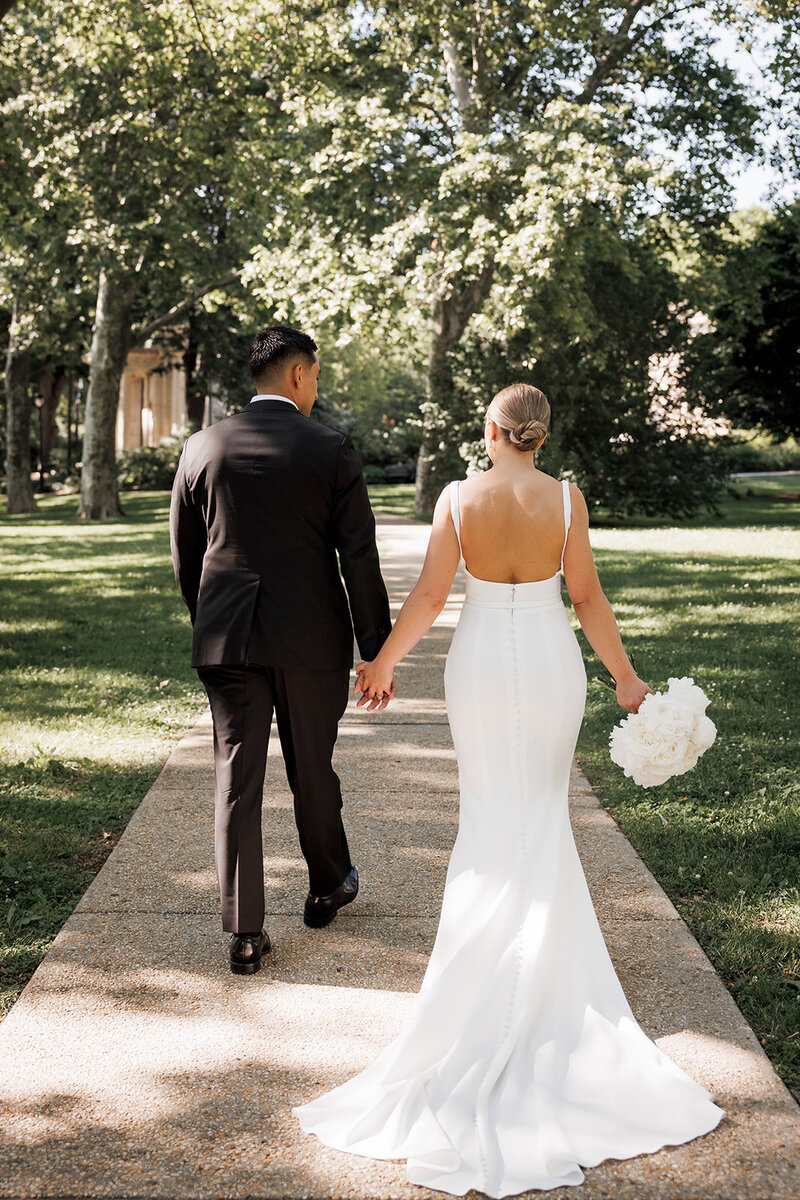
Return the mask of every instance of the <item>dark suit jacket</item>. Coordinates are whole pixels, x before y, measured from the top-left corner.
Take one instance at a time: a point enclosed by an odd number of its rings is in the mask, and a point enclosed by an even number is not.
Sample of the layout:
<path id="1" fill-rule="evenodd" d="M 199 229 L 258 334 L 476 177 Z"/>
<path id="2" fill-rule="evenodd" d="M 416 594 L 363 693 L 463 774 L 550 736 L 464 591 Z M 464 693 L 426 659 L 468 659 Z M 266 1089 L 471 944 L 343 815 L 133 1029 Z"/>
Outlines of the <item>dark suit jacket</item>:
<path id="1" fill-rule="evenodd" d="M 170 520 L 171 546 L 176 580 L 194 624 L 191 665 L 253 664 L 318 669 L 349 668 L 353 665 L 353 630 L 363 659 L 373 659 L 391 630 L 390 610 L 375 543 L 375 525 L 360 461 L 349 437 L 304 416 L 284 401 L 266 399 L 187 438 L 173 487 Z"/>

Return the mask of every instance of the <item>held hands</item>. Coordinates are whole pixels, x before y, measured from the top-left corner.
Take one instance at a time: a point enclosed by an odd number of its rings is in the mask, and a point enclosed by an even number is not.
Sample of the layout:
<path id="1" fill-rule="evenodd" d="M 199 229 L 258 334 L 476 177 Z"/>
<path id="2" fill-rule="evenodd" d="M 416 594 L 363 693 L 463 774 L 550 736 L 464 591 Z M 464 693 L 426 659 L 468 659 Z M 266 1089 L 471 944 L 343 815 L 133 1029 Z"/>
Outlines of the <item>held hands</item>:
<path id="1" fill-rule="evenodd" d="M 647 694 L 653 694 L 653 690 L 637 675 L 633 674 L 618 682 L 616 686 L 617 703 L 631 713 L 636 713 L 643 700 Z"/>
<path id="2" fill-rule="evenodd" d="M 357 708 L 368 704 L 367 712 L 376 709 L 383 711 L 396 694 L 396 685 L 393 672 L 382 666 L 378 658 L 369 662 L 360 662 L 355 668 L 357 676 L 354 694 L 362 693 L 357 703 Z"/>

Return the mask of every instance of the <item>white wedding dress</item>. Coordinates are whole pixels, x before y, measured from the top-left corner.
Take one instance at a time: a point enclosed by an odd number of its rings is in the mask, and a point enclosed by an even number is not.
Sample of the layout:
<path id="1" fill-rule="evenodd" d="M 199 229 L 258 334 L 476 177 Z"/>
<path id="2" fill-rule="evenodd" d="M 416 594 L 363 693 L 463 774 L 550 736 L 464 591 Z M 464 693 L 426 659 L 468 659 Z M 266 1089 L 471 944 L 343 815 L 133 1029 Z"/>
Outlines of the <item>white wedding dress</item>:
<path id="1" fill-rule="evenodd" d="M 561 570 L 549 579 L 514 584 L 481 580 L 466 572 L 466 595 L 445 668 L 446 704 L 459 768 L 460 820 L 447 874 L 439 928 L 410 1024 L 365 1070 L 328 1093 L 293 1110 L 303 1128 L 333 1148 L 379 1159 L 406 1159 L 409 1181 L 458 1196 L 474 1188 L 494 1198 L 583 1182 L 583 1170 L 609 1158 L 624 1159 L 696 1138 L 715 1128 L 726 1111 L 651 1041 L 634 1018 L 609 957 L 573 838 L 568 809 L 570 766 L 584 710 L 586 678 L 580 649 L 561 598 Z M 450 484 L 451 509 L 460 547 L 458 484 Z M 565 548 L 570 520 L 569 488 L 564 481 Z"/>

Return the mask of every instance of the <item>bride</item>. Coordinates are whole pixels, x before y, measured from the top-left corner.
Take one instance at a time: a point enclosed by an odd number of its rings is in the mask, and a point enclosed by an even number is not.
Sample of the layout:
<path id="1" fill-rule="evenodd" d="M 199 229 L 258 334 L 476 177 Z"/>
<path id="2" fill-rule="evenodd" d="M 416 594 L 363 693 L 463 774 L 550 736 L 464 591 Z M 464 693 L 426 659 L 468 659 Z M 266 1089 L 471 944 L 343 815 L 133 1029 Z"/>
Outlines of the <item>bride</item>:
<path id="1" fill-rule="evenodd" d="M 333 1090 L 293 1110 L 303 1128 L 336 1149 L 376 1158 L 405 1158 L 409 1181 L 458 1196 L 474 1188 L 494 1198 L 583 1182 L 583 1170 L 609 1158 L 624 1159 L 690 1140 L 713 1129 L 725 1114 L 712 1097 L 651 1042 L 632 1014 L 605 946 L 572 834 L 567 803 L 570 766 L 584 711 L 586 679 L 581 653 L 561 597 L 562 572 L 581 629 L 615 680 L 618 704 L 634 713 L 650 689 L 632 669 L 592 560 L 586 502 L 577 486 L 537 470 L 532 455 L 546 437 L 551 410 L 542 391 L 517 383 L 496 394 L 486 413 L 485 436 L 491 469 L 445 488 L 435 508 L 428 550 L 421 573 L 378 657 L 357 667 L 359 705 L 382 703 L 393 694 L 395 666 L 423 636 L 443 607 L 462 555 L 466 573 L 465 599 L 444 670 L 446 703 L 459 769 L 460 813 L 434 946 L 409 1025 L 365 1070 Z"/>

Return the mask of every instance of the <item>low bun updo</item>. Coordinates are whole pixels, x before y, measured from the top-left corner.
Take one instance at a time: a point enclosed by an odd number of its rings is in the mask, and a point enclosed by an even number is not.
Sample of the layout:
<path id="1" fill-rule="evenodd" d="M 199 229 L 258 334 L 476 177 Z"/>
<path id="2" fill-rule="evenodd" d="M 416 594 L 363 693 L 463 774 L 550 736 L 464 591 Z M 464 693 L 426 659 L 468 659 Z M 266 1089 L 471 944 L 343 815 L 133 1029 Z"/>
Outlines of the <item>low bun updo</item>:
<path id="1" fill-rule="evenodd" d="M 519 383 L 508 386 L 496 394 L 491 401 L 487 414 L 497 425 L 508 441 L 522 453 L 533 452 L 539 448 L 548 433 L 550 420 L 550 407 L 546 396 L 537 388 L 529 384 Z"/>
<path id="2" fill-rule="evenodd" d="M 544 439 L 548 431 L 545 423 L 539 419 L 521 423 L 512 430 L 508 431 L 508 435 L 510 442 L 522 450 L 535 449 Z"/>

